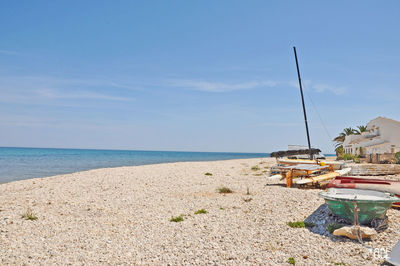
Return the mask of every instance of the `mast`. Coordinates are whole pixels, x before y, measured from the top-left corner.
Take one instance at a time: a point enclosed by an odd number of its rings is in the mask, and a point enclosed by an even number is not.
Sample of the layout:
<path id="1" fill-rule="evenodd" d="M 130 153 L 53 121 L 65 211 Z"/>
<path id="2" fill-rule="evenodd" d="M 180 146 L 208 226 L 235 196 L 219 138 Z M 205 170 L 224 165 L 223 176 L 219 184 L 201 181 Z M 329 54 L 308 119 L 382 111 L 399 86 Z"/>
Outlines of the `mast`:
<path id="1" fill-rule="evenodd" d="M 308 144 L 309 149 L 310 159 L 313 159 L 311 148 L 311 146 L 309 132 L 307 118 L 306 110 L 304 100 L 302 85 L 300 73 L 298 61 L 296 49 L 295 45 L 293 48 L 294 50 L 295 59 L 296 63 L 298 78 L 301 95 L 303 111 L 304 115 L 305 124 L 307 136 Z"/>

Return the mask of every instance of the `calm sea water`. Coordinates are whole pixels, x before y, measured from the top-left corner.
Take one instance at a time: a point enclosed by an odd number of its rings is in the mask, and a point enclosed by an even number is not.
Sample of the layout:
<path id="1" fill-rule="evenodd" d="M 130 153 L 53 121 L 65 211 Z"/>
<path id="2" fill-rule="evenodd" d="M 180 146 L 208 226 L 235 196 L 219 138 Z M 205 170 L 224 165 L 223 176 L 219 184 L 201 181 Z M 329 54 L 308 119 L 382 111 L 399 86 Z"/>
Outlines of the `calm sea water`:
<path id="1" fill-rule="evenodd" d="M 196 161 L 224 160 L 229 159 L 256 158 L 270 156 L 266 153 L 231 153 L 197 152 L 179 152 L 157 151 L 139 151 L 117 150 L 66 149 L 32 148 L 18 148 L 0 147 L 0 183 L 37 177 L 44 177 L 81 171 L 99 168 L 140 165 L 173 162 Z"/>

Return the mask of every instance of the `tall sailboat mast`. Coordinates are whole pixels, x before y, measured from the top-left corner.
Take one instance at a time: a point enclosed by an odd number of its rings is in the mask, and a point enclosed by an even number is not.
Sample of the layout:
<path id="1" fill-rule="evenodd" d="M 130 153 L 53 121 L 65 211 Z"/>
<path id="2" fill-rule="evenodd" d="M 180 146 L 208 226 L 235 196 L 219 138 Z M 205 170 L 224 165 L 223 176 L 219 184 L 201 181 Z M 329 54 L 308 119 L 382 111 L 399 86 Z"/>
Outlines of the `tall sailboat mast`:
<path id="1" fill-rule="evenodd" d="M 295 58 L 297 70 L 299 85 L 301 94 L 302 104 L 304 116 L 306 130 L 308 143 L 310 159 L 314 159 L 313 158 L 311 147 L 309 132 L 307 118 L 306 110 L 304 100 L 302 85 L 300 73 L 298 61 L 296 49 L 296 47 L 293 47 L 294 51 Z"/>

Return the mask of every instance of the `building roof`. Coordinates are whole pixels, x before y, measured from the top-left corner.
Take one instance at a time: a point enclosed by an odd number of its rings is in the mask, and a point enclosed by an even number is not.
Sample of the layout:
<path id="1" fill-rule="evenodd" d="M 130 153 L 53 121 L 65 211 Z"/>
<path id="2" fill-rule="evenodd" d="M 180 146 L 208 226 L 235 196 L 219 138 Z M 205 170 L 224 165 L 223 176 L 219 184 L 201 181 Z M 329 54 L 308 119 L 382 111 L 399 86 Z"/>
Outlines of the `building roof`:
<path id="1" fill-rule="evenodd" d="M 372 137 L 364 137 L 350 141 L 349 144 L 356 144 L 364 142 L 371 141 L 376 139 L 380 139 L 380 136 L 376 136 Z"/>
<path id="2" fill-rule="evenodd" d="M 380 116 L 377 117 L 373 119 L 369 122 L 368 123 L 368 124 L 372 122 L 372 121 L 379 120 L 387 120 L 392 122 L 399 123 L 400 125 L 400 121 L 399 121 L 392 119 Z"/>
<path id="3" fill-rule="evenodd" d="M 370 148 L 371 147 L 375 147 L 382 146 L 382 145 L 390 143 L 389 141 L 384 141 L 384 142 L 376 144 L 372 144 L 366 145 L 364 146 Z"/>

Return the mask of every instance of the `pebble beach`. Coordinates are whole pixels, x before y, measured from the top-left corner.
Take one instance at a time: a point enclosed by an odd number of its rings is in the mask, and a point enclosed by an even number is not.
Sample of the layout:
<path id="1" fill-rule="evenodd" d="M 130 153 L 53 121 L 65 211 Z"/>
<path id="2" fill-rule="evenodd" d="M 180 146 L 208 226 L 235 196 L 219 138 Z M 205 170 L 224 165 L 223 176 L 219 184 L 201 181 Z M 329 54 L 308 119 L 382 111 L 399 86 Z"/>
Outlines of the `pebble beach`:
<path id="1" fill-rule="evenodd" d="M 35 265 L 39 264 L 82 265 L 122 264 L 139 265 L 288 265 L 294 261 L 298 265 L 380 265 L 384 260 L 354 240 L 315 233 L 307 228 L 294 228 L 287 226 L 288 222 L 305 220 L 324 204 L 324 200 L 318 197 L 319 189 L 308 189 L 286 188 L 279 182 L 268 180 L 269 169 L 276 161 L 271 158 L 260 158 L 202 162 L 186 162 L 114 168 L 106 168 L 44 178 L 39 178 L 0 184 L 0 265 Z M 389 252 L 400 238 L 400 210 L 390 208 L 388 212 L 389 228 L 364 244 Z M 219 193 L 218 189 L 224 187 L 231 189 L 234 193 Z M 27 211 L 37 219 L 26 219 Z M 182 217 L 182 222 L 170 221 L 175 217 Z"/>

